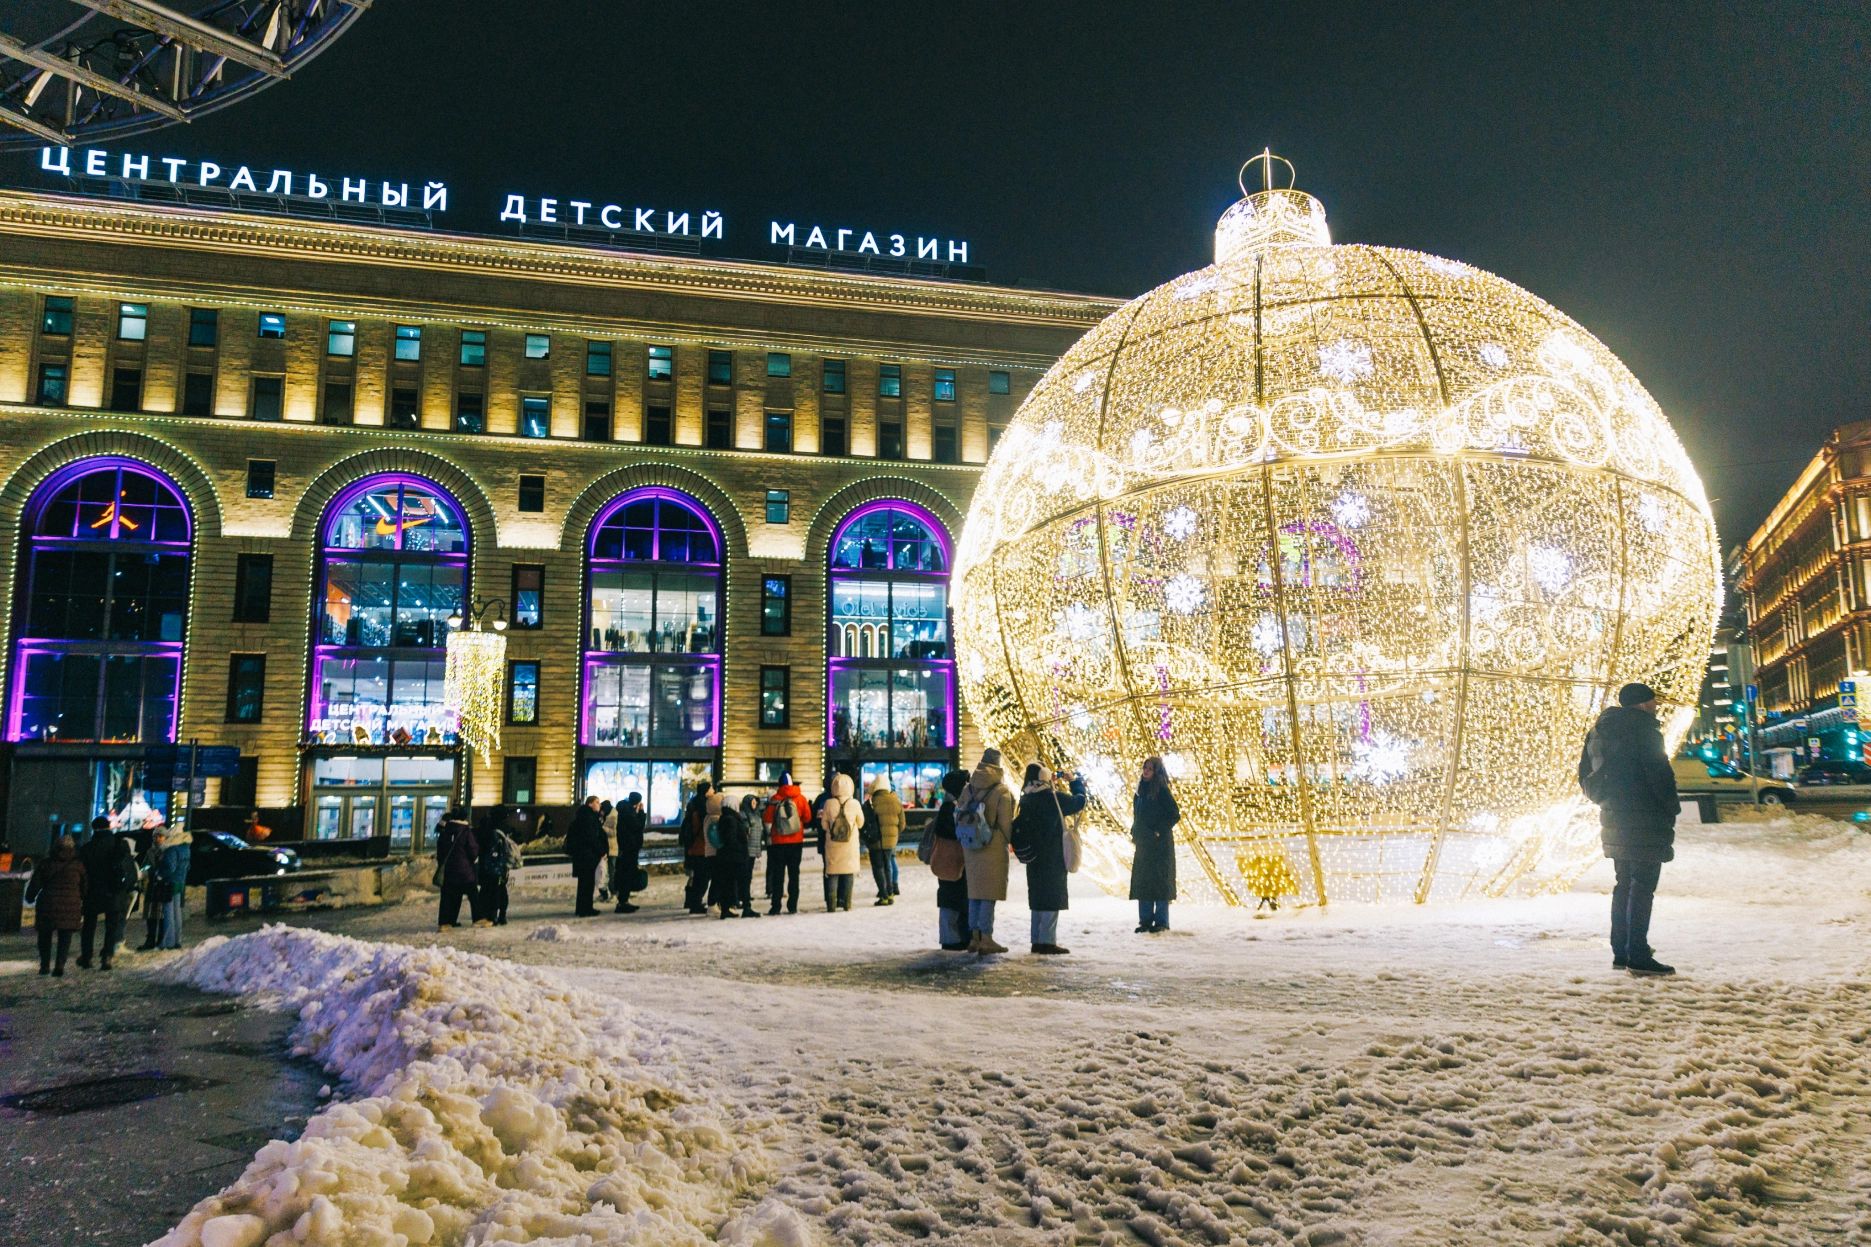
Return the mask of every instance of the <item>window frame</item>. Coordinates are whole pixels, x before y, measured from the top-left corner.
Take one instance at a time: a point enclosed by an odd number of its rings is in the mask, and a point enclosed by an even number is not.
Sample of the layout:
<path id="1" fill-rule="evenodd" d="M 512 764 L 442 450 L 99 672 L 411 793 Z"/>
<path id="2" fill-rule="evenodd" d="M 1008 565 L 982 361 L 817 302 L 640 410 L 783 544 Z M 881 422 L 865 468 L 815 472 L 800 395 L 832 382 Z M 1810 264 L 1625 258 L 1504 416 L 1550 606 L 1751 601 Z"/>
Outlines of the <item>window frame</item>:
<path id="1" fill-rule="evenodd" d="M 486 432 L 486 398 L 484 393 L 476 391 L 457 391 L 453 423 L 453 432 L 469 435 L 480 435 Z M 477 408 L 472 413 L 468 412 L 465 405 L 471 403 Z M 471 419 L 474 427 L 468 427 Z"/>
<path id="2" fill-rule="evenodd" d="M 821 365 L 821 387 L 823 393 L 846 394 L 847 376 L 847 366 L 845 360 L 824 360 Z M 834 376 L 837 380 L 835 386 L 832 381 Z"/>
<path id="3" fill-rule="evenodd" d="M 794 453 L 794 414 L 791 410 L 777 409 L 767 409 L 763 412 L 762 429 L 762 448 L 766 453 L 789 454 Z"/>
<path id="4" fill-rule="evenodd" d="M 148 342 L 149 303 L 141 303 L 120 302 L 118 306 L 118 318 L 116 340 L 123 342 Z M 125 331 L 133 324 L 138 329 L 133 334 Z"/>
<path id="5" fill-rule="evenodd" d="M 1009 395 L 1011 391 L 1011 376 L 1009 371 L 1001 370 L 990 370 L 988 377 L 988 391 L 990 395 Z"/>
<path id="6" fill-rule="evenodd" d="M 782 664 L 762 664 L 759 669 L 759 725 L 760 730 L 784 730 L 791 727 L 790 666 Z M 769 721 L 768 696 L 769 692 L 777 692 L 779 698 L 778 721 Z M 778 676 L 777 684 L 769 685 L 769 676 Z"/>
<path id="7" fill-rule="evenodd" d="M 827 456 L 848 457 L 850 453 L 849 432 L 849 421 L 844 415 L 828 415 L 822 411 L 820 417 L 819 454 Z"/>
<path id="8" fill-rule="evenodd" d="M 585 376 L 590 377 L 609 377 L 613 376 L 614 344 L 608 340 L 586 340 L 586 367 Z M 603 362 L 602 370 L 594 370 L 593 361 L 600 358 Z"/>
<path id="9" fill-rule="evenodd" d="M 263 721 L 265 700 L 266 652 L 229 652 L 228 678 L 224 719 L 225 724 L 258 725 Z M 249 689 L 253 694 L 253 706 L 251 716 L 240 715 L 241 694 Z M 243 679 L 243 665 L 249 661 L 257 661 L 257 673 L 252 680 Z"/>
<path id="10" fill-rule="evenodd" d="M 766 374 L 769 378 L 785 378 L 790 379 L 792 375 L 792 358 L 789 353 L 768 351 L 767 355 Z"/>
<path id="11" fill-rule="evenodd" d="M 939 403 L 954 403 L 956 399 L 956 369 L 935 369 L 931 401 Z"/>
<path id="12" fill-rule="evenodd" d="M 484 368 L 486 363 L 486 355 L 488 344 L 488 333 L 484 330 L 473 330 L 465 329 L 461 331 L 458 354 L 458 363 L 461 368 Z M 469 359 L 471 352 L 476 358 Z"/>
<path id="13" fill-rule="evenodd" d="M 673 381 L 674 369 L 674 347 L 646 343 L 646 380 L 653 383 Z"/>
<path id="14" fill-rule="evenodd" d="M 327 320 L 327 349 L 326 353 L 328 358 L 355 358 L 356 353 L 357 321 Z"/>
<path id="15" fill-rule="evenodd" d="M 765 492 L 765 522 L 770 525 L 785 525 L 790 523 L 790 490 L 769 488 Z M 775 518 L 777 506 L 779 518 Z"/>
<path id="16" fill-rule="evenodd" d="M 250 399 L 247 418 L 261 422 L 280 422 L 284 420 L 285 377 L 281 374 L 256 374 L 252 375 L 250 382 Z M 276 414 L 266 415 L 261 413 L 262 383 L 270 383 L 278 387 L 278 392 L 274 396 L 279 404 Z"/>
<path id="17" fill-rule="evenodd" d="M 507 666 L 505 696 L 505 723 L 511 726 L 535 727 L 539 725 L 540 713 L 540 690 L 541 662 L 536 659 L 510 659 Z M 532 675 L 532 697 L 531 718 L 523 719 L 516 717 L 519 686 L 519 673 L 522 668 L 530 668 Z"/>
<path id="18" fill-rule="evenodd" d="M 392 386 L 386 416 L 386 427 L 398 429 L 419 429 L 421 425 L 421 397 L 420 390 L 412 387 Z M 411 395 L 409 409 L 406 413 L 398 410 L 399 396 L 404 394 Z"/>
<path id="19" fill-rule="evenodd" d="M 523 473 L 519 475 L 516 493 L 516 508 L 520 513 L 537 514 L 545 512 L 546 484 L 546 474 Z M 538 505 L 528 505 L 529 500 L 536 501 Z"/>
<path id="20" fill-rule="evenodd" d="M 886 398 L 902 398 L 902 373 L 900 364 L 879 364 L 878 396 Z"/>
<path id="21" fill-rule="evenodd" d="M 283 340 L 286 335 L 286 316 L 282 313 L 271 313 L 263 312 L 258 314 L 257 338 L 263 340 Z"/>
<path id="22" fill-rule="evenodd" d="M 183 416 L 206 417 L 214 415 L 214 373 L 189 370 L 183 373 L 182 402 L 180 412 Z M 205 383 L 205 399 L 198 407 L 193 401 L 190 385 L 198 379 Z"/>
<path id="23" fill-rule="evenodd" d="M 552 435 L 552 413 L 551 396 L 547 394 L 521 394 L 520 407 L 515 431 L 517 436 L 531 440 L 549 439 Z M 538 416 L 537 425 L 529 425 L 529 417 Z M 529 431 L 536 427 L 538 431 Z"/>
<path id="24" fill-rule="evenodd" d="M 932 438 L 931 453 L 933 462 L 944 464 L 960 464 L 960 429 L 952 423 L 940 422 L 932 425 Z"/>
<path id="25" fill-rule="evenodd" d="M 39 333 L 44 336 L 68 337 L 72 335 L 75 318 L 75 297 L 47 295 L 42 302 Z M 55 325 L 61 318 L 64 328 L 56 328 Z"/>
<path id="26" fill-rule="evenodd" d="M 705 411 L 704 446 L 709 449 L 724 450 L 734 450 L 733 412 L 726 408 L 710 408 Z"/>
<path id="27" fill-rule="evenodd" d="M 525 333 L 522 358 L 532 360 L 542 360 L 549 359 L 551 355 L 551 334 Z"/>
<path id="28" fill-rule="evenodd" d="M 39 367 L 35 390 L 35 405 L 45 407 L 63 407 L 69 405 L 70 383 L 70 365 L 66 362 L 55 363 L 41 360 Z M 48 382 L 55 382 L 59 393 L 54 397 L 47 397 Z"/>
<path id="29" fill-rule="evenodd" d="M 517 563 L 512 565 L 509 605 L 509 626 L 516 631 L 531 631 L 543 628 L 546 565 L 540 564 L 529 564 Z M 525 573 L 537 573 L 538 583 L 536 590 L 539 596 L 535 607 L 536 617 L 531 623 L 523 622 L 520 615 L 520 595 L 522 591 L 521 578 Z"/>
<path id="30" fill-rule="evenodd" d="M 246 497 L 250 499 L 271 499 L 275 498 L 277 479 L 277 461 L 270 459 L 248 458 L 247 465 Z M 257 481 L 265 480 L 264 493 L 256 492 Z"/>
<path id="31" fill-rule="evenodd" d="M 216 348 L 218 344 L 218 308 L 190 307 L 187 345 L 192 348 Z M 205 326 L 207 331 L 207 341 L 199 341 L 197 332 Z"/>
<path id="32" fill-rule="evenodd" d="M 707 386 L 733 386 L 733 351 L 717 350 L 710 349 L 707 354 L 705 380 Z"/>
<path id="33" fill-rule="evenodd" d="M 792 635 L 792 574 L 763 575 L 761 585 L 760 633 L 764 637 L 779 637 Z M 781 602 L 781 607 L 777 620 L 768 612 L 768 604 L 776 601 Z M 778 594 L 770 593 L 770 587 L 777 583 L 781 590 Z"/>
<path id="34" fill-rule="evenodd" d="M 644 410 L 643 445 L 668 446 L 673 445 L 675 427 L 672 407 L 657 404 L 646 404 Z"/>
<path id="35" fill-rule="evenodd" d="M 239 623 L 269 623 L 275 565 L 273 554 L 244 552 L 237 555 L 237 560 L 232 620 Z M 250 598 L 254 598 L 253 575 L 255 568 L 264 568 L 265 591 L 259 602 L 257 612 L 250 609 Z"/>
<path id="36" fill-rule="evenodd" d="M 392 362 L 420 362 L 422 355 L 422 326 L 398 325 L 394 327 Z M 405 343 L 409 344 L 409 351 L 405 354 Z"/>

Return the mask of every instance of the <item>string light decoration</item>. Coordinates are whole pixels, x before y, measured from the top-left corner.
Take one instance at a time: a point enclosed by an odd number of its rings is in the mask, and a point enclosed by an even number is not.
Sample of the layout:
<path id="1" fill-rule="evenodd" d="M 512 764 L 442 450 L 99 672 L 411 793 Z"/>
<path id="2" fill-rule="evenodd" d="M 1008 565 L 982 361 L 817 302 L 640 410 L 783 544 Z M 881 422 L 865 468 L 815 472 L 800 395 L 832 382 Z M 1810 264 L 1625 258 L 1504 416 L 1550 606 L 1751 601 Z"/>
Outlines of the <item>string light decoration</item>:
<path id="1" fill-rule="evenodd" d="M 499 631 L 481 631 L 478 619 L 469 628 L 453 630 L 447 635 L 443 698 L 444 709 L 457 715 L 459 737 L 465 749 L 481 753 L 483 765 L 491 765 L 491 754 L 500 749 L 500 730 L 507 641 Z"/>
<path id="2" fill-rule="evenodd" d="M 1229 208 L 1216 229 L 1216 263 L 1141 296 L 1086 334 L 1034 388 L 989 459 L 957 551 L 955 619 L 960 682 L 975 719 L 1012 761 L 1076 765 L 1096 799 L 1085 839 L 1087 869 L 1113 892 L 1128 879 L 1130 796 L 1143 758 L 1160 754 L 1181 808 L 1179 878 L 1191 899 L 1251 905 L 1271 887 L 1305 902 L 1423 900 L 1530 893 L 1567 887 L 1597 854 L 1596 811 L 1578 798 L 1573 772 L 1584 731 L 1617 686 L 1640 679 L 1659 690 L 1673 747 L 1691 718 L 1721 594 L 1717 537 L 1701 483 L 1659 407 L 1603 344 L 1540 298 L 1478 268 L 1402 249 L 1332 244 L 1319 200 L 1273 182 L 1270 152 L 1265 186 Z"/>

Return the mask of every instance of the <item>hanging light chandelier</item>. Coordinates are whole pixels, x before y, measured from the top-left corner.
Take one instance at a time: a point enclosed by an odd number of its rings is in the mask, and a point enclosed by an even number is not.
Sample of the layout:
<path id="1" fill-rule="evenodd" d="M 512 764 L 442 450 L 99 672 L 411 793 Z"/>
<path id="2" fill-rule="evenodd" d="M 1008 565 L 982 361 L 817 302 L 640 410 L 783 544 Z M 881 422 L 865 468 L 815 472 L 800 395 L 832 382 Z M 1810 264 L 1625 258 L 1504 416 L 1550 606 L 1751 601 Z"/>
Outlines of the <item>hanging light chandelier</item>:
<path id="1" fill-rule="evenodd" d="M 476 603 L 468 616 L 452 614 L 447 621 L 451 630 L 447 638 L 443 701 L 445 710 L 456 715 L 460 742 L 472 752 L 479 752 L 484 764 L 491 762 L 491 753 L 500 748 L 501 696 L 506 657 L 505 618 L 497 616 L 491 620 L 491 630 L 482 631 L 483 620 L 497 608 L 504 613 L 505 601 L 499 599 Z"/>

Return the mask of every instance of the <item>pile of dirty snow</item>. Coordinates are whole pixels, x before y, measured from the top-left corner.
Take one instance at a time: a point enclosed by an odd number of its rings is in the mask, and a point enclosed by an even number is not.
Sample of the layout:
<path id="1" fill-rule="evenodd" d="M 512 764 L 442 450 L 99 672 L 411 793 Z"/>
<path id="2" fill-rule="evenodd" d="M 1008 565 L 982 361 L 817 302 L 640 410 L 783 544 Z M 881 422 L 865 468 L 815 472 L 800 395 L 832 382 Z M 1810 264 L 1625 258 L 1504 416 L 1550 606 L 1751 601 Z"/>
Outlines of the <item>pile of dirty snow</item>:
<path id="1" fill-rule="evenodd" d="M 748 1207 L 772 1173 L 757 1122 L 734 1121 L 723 1106 L 686 1094 L 674 1076 L 671 1043 L 635 1021 L 625 1005 L 568 987 L 544 972 L 452 949 L 373 944 L 317 932 L 274 926 L 236 939 L 212 939 L 164 971 L 164 977 L 209 991 L 257 996 L 264 1005 L 298 1011 L 293 1048 L 335 1073 L 354 1100 L 334 1104 L 311 1120 L 298 1141 L 267 1143 L 232 1187 L 204 1201 L 160 1242 L 161 1247 L 295 1247 L 301 1244 L 478 1244 L 518 1242 L 572 1245 L 736 1243 L 748 1247 L 791 1247 L 812 1241 L 804 1219 L 780 1202 Z"/>

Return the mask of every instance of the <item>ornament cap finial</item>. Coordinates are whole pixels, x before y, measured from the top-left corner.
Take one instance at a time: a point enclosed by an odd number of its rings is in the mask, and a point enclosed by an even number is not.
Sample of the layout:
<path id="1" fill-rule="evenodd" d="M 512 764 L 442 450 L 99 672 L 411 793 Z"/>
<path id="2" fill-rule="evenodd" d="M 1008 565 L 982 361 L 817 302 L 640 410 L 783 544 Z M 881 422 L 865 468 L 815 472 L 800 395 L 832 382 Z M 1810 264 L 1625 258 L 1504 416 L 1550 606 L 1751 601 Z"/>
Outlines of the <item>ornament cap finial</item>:
<path id="1" fill-rule="evenodd" d="M 1225 263 L 1246 258 L 1272 246 L 1330 246 L 1331 240 L 1322 204 L 1313 196 L 1295 189 L 1296 171 L 1292 162 L 1267 149 L 1245 162 L 1236 178 L 1244 197 L 1230 208 L 1219 221 L 1216 232 L 1216 263 Z M 1260 190 L 1249 190 L 1246 181 L 1250 167 L 1261 164 Z M 1287 187 L 1275 187 L 1275 165 L 1284 165 L 1289 177 Z"/>

